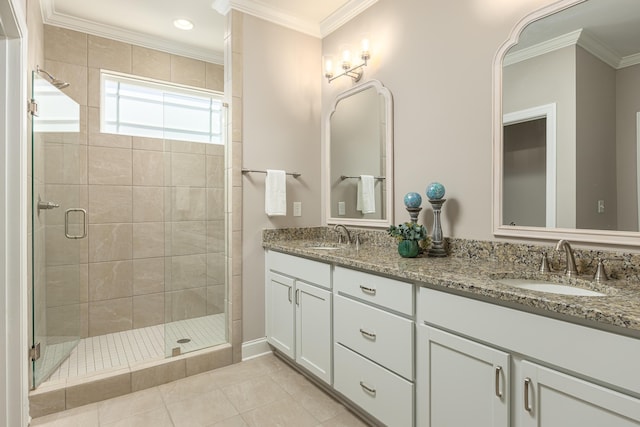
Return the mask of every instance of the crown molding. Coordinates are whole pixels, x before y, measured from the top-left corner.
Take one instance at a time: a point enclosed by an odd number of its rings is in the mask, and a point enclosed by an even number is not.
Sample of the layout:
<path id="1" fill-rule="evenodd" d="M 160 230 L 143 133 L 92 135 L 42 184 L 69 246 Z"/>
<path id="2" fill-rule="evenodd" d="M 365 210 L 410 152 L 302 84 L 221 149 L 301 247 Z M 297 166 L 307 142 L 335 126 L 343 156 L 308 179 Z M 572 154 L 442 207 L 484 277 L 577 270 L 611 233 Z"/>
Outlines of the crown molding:
<path id="1" fill-rule="evenodd" d="M 640 53 L 622 57 L 614 50 L 605 45 L 599 40 L 583 29 L 580 29 L 561 36 L 515 52 L 504 57 L 503 66 L 510 65 L 569 46 L 577 45 L 583 48 L 591 54 L 610 66 L 616 70 L 627 67 L 640 64 Z"/>
<path id="2" fill-rule="evenodd" d="M 170 40 L 144 34 L 120 28 L 66 15 L 56 11 L 54 5 L 54 0 L 40 0 L 42 17 L 44 24 L 51 25 L 132 44 L 173 54 L 222 65 L 224 64 L 224 57 L 223 53 L 219 53 L 208 49 L 200 48 Z"/>
<path id="3" fill-rule="evenodd" d="M 377 2 L 379 0 L 349 0 L 348 2 L 320 22 L 320 31 L 321 37 L 327 36 Z"/>
<path id="4" fill-rule="evenodd" d="M 305 20 L 281 11 L 277 10 L 258 0 L 216 0 L 214 3 L 216 11 L 218 6 L 225 10 L 224 3 L 228 2 L 230 7 L 226 10 L 233 9 L 297 31 L 309 35 L 319 38 L 321 37 L 318 24 L 311 21 Z"/>
<path id="5" fill-rule="evenodd" d="M 503 66 L 507 66 L 551 52 L 559 49 L 577 44 L 582 32 L 582 28 L 569 33 L 543 42 L 515 52 L 506 54 L 503 61 Z"/>

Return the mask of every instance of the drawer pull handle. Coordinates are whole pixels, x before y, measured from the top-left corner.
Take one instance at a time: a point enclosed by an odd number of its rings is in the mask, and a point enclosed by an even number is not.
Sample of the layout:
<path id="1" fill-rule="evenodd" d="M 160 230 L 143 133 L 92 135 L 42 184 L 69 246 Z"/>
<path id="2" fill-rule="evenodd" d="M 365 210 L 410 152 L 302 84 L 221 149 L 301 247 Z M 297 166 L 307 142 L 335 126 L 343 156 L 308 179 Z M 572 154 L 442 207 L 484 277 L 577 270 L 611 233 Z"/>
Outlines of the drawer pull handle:
<path id="1" fill-rule="evenodd" d="M 374 288 L 367 287 L 363 285 L 360 285 L 360 289 L 365 293 L 373 295 L 377 294 L 376 293 L 376 289 Z"/>
<path id="2" fill-rule="evenodd" d="M 375 389 L 368 386 L 362 381 L 360 381 L 360 385 L 364 391 L 365 390 L 368 393 L 374 396 L 376 395 L 376 391 Z"/>
<path id="3" fill-rule="evenodd" d="M 288 299 L 291 304 L 292 301 L 292 287 L 288 287 Z"/>
<path id="4" fill-rule="evenodd" d="M 529 391 L 532 380 L 528 377 L 524 379 L 524 408 L 527 412 L 531 412 L 533 408 L 530 404 L 529 399 Z"/>
<path id="5" fill-rule="evenodd" d="M 500 388 L 500 384 L 501 374 L 502 369 L 500 366 L 496 366 L 495 369 L 495 394 L 498 398 L 502 398 L 503 394 Z"/>
<path id="6" fill-rule="evenodd" d="M 376 339 L 376 334 L 371 332 L 369 332 L 361 328 L 360 329 L 360 333 L 367 338 L 374 340 Z"/>

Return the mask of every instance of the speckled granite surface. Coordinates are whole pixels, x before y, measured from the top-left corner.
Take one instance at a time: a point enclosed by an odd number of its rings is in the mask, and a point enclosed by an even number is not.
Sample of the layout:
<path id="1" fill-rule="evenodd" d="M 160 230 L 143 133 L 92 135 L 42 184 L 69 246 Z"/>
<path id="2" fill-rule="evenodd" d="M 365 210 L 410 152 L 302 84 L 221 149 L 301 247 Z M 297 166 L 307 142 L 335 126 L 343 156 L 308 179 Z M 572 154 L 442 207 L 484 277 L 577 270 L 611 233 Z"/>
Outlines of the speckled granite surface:
<path id="1" fill-rule="evenodd" d="M 605 253 L 586 251 L 576 251 L 576 259 L 583 274 L 576 279 L 569 280 L 559 273 L 541 274 L 536 271 L 543 251 L 547 251 L 553 268 L 560 270 L 560 261 L 564 262 L 564 254 L 553 253 L 553 247 L 474 241 L 458 239 L 447 240 L 450 256 L 446 258 L 430 258 L 423 256 L 413 259 L 401 258 L 397 253 L 395 240 L 380 231 L 352 230 L 361 234 L 362 244 L 359 250 L 347 245 L 336 245 L 336 233 L 325 227 L 316 228 L 269 230 L 263 231 L 263 244 L 265 248 L 402 279 L 424 286 L 451 291 L 542 314 L 554 315 L 640 338 L 640 283 L 638 272 L 640 261 L 637 254 Z M 503 278 L 515 278 L 538 279 L 572 285 L 602 292 L 607 296 L 596 297 L 574 296 L 529 291 L 498 283 Z M 610 270 L 616 278 L 599 284 L 591 280 L 595 265 L 591 262 L 596 255 L 612 258 Z M 339 246 L 339 250 L 314 249 L 319 246 Z"/>

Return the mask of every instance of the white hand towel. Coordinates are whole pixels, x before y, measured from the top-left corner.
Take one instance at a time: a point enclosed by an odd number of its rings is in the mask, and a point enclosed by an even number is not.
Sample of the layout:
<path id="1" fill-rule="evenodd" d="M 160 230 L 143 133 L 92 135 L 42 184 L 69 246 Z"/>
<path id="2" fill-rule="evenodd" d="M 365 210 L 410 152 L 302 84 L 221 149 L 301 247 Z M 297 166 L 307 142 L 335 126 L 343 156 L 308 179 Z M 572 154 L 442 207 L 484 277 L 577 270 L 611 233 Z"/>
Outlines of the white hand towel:
<path id="1" fill-rule="evenodd" d="M 265 185 L 265 211 L 268 216 L 286 216 L 286 175 L 285 171 L 279 170 L 267 170 Z"/>
<path id="2" fill-rule="evenodd" d="M 369 175 L 361 175 L 357 185 L 357 210 L 361 211 L 364 214 L 368 214 L 375 213 L 375 208 L 376 204 L 375 197 L 375 180 L 373 176 Z"/>

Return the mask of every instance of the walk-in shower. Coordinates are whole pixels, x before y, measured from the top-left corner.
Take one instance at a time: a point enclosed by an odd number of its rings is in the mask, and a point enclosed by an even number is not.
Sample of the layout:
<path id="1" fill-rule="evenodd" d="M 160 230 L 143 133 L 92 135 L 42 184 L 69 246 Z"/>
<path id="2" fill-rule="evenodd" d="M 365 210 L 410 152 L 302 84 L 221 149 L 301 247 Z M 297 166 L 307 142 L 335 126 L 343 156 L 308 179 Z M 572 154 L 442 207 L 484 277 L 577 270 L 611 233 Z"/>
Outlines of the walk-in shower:
<path id="1" fill-rule="evenodd" d="M 227 245 L 225 145 L 142 137 L 118 137 L 101 133 L 96 120 L 99 110 L 80 105 L 60 90 L 65 83 L 39 68 L 32 73 L 34 112 L 32 123 L 31 169 L 32 258 L 31 319 L 33 368 L 31 386 L 36 389 L 42 382 L 89 375 L 105 370 L 127 367 L 143 361 L 163 359 L 228 342 L 227 313 Z M 226 115 L 221 100 L 217 113 L 223 122 Z"/>

